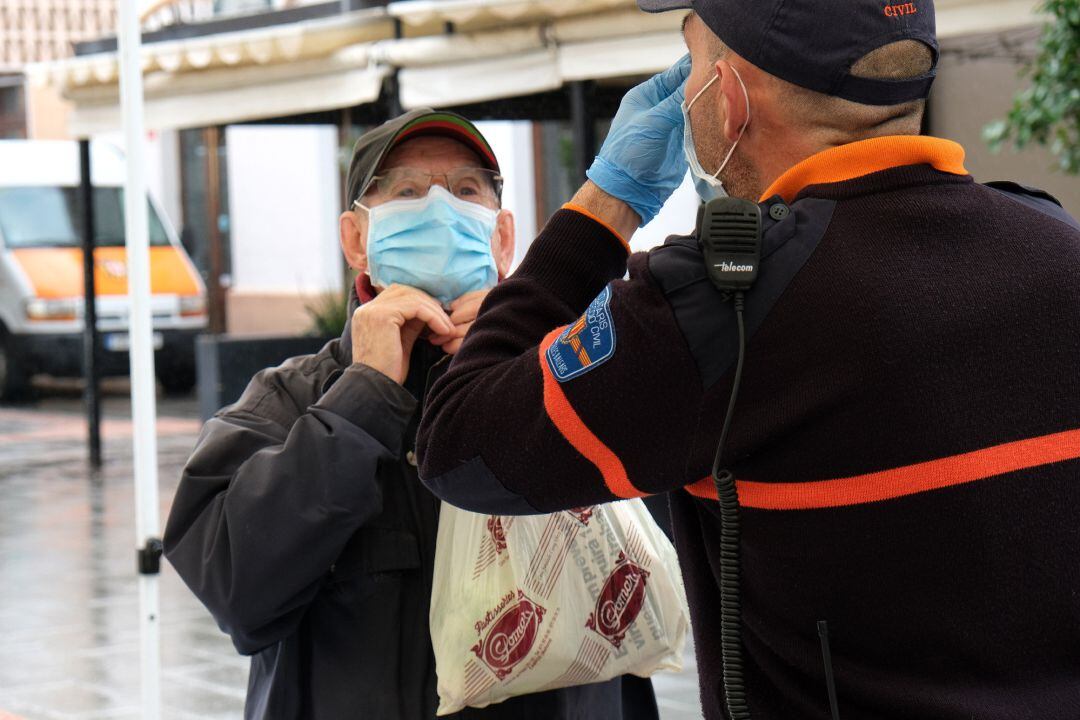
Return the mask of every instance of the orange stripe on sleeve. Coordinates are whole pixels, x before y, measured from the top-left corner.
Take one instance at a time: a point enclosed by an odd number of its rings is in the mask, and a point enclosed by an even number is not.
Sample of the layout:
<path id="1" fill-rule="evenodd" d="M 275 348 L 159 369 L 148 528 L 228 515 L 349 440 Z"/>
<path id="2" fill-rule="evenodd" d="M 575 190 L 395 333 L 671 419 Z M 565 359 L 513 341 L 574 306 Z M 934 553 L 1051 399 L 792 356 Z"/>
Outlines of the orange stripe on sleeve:
<path id="1" fill-rule="evenodd" d="M 540 344 L 539 361 L 543 378 L 543 394 L 545 409 L 552 422 L 571 446 L 597 468 L 610 492 L 620 498 L 632 498 L 647 495 L 633 486 L 619 457 L 606 446 L 584 423 L 574 409 L 551 371 L 545 356 L 547 348 L 555 342 L 567 325 L 551 331 Z"/>
<path id="2" fill-rule="evenodd" d="M 897 468 L 846 478 L 796 483 L 769 483 L 739 480 L 737 486 L 740 504 L 745 507 L 768 510 L 803 510 L 841 507 L 883 501 L 972 482 L 1039 466 L 1080 458 L 1080 428 L 1048 435 L 1016 441 L 966 453 Z M 701 498 L 716 499 L 716 492 L 711 478 L 706 478 L 684 488 L 690 493 Z"/>
<path id="3" fill-rule="evenodd" d="M 618 239 L 627 253 L 632 252 L 628 241 L 608 223 L 586 209 L 573 203 L 567 202 L 561 208 L 573 211 L 585 216 L 603 226 Z"/>

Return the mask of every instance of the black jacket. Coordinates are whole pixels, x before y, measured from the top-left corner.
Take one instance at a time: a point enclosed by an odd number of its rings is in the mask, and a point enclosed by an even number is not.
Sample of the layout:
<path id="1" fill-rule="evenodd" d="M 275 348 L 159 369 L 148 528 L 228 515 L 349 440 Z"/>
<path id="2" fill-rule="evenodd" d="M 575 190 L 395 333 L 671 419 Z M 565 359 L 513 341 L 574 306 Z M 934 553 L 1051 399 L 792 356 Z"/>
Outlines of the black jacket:
<path id="1" fill-rule="evenodd" d="M 890 137 L 824 150 L 780 177 L 761 203 L 760 275 L 745 295 L 743 328 L 731 297 L 714 286 L 697 237 L 674 237 L 661 247 L 630 256 L 609 228 L 569 208 L 554 214 L 512 277 L 491 292 L 452 365 L 431 387 L 419 437 L 423 479 L 447 502 L 486 513 L 554 511 L 629 496 L 669 492 L 675 535 L 691 612 L 705 718 L 730 718 L 729 705 L 744 697 L 754 720 L 828 720 L 827 678 L 834 678 L 840 717 L 864 720 L 1075 720 L 1080 717 L 1080 523 L 1080 225 L 1047 194 L 1008 183 L 982 186 L 962 170 L 963 149 L 930 137 Z M 744 369 L 721 462 L 734 476 L 735 502 L 719 503 L 711 471 L 740 364 Z M 531 439 L 510 453 L 494 439 L 508 426 Z"/>
<path id="2" fill-rule="evenodd" d="M 253 655 L 245 716 L 249 720 L 342 719 L 429 720 L 437 708 L 436 677 L 428 621 L 439 503 L 418 481 L 413 449 L 426 374 L 441 354 L 425 342 L 417 342 L 405 390 L 370 367 L 352 364 L 349 328 L 315 355 L 294 358 L 257 374 L 237 403 L 220 411 L 204 428 L 181 479 L 165 533 L 165 555 L 243 654 Z M 483 710 L 465 710 L 459 718 L 575 719 L 657 718 L 655 702 L 649 681 L 628 679 L 516 698 Z"/>

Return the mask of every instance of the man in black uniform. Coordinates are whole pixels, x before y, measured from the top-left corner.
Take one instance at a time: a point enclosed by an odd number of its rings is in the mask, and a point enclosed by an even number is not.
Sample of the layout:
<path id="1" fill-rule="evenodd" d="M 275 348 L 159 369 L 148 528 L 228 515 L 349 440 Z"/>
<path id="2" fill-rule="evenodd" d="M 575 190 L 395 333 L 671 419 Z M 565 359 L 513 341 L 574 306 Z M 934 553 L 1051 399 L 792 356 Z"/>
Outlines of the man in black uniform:
<path id="1" fill-rule="evenodd" d="M 421 478 L 437 495 L 466 509 L 500 513 L 544 512 L 647 494 L 670 493 L 674 532 L 687 586 L 706 718 L 911 720 L 1073 720 L 1080 716 L 1080 525 L 1074 517 L 1080 494 L 1080 226 L 1051 197 L 1012 183 L 979 184 L 965 171 L 961 146 L 919 133 L 937 58 L 933 3 L 866 0 L 638 0 L 645 10 L 693 9 L 683 26 L 690 57 L 626 95 L 584 188 L 548 222 L 514 276 L 492 291 L 450 368 L 431 389 L 420 433 Z M 756 280 L 742 298 L 714 285 L 697 237 L 673 238 L 651 253 L 628 256 L 627 239 L 665 200 L 689 166 L 703 201 L 733 195 L 762 217 Z M 506 426 L 521 433 L 518 444 L 502 441 Z M 739 340 L 744 319 L 747 341 L 743 363 Z"/>
<path id="2" fill-rule="evenodd" d="M 356 143 L 347 183 L 352 206 L 341 215 L 341 243 L 346 259 L 359 272 L 343 334 L 314 355 L 298 357 L 256 375 L 239 401 L 209 420 L 184 470 L 164 536 L 166 556 L 242 652 L 253 656 L 245 715 L 248 720 L 433 720 L 437 705 L 435 665 L 428 625 L 439 503 L 418 481 L 413 446 L 428 373 L 438 361 L 457 350 L 487 291 L 509 269 L 514 247 L 513 219 L 500 205 L 501 178 L 494 153 L 474 125 L 456 114 L 416 109 L 367 133 Z M 481 710 L 468 709 L 453 717 L 522 720 L 657 720 L 650 681 L 630 677 L 515 698 Z"/>

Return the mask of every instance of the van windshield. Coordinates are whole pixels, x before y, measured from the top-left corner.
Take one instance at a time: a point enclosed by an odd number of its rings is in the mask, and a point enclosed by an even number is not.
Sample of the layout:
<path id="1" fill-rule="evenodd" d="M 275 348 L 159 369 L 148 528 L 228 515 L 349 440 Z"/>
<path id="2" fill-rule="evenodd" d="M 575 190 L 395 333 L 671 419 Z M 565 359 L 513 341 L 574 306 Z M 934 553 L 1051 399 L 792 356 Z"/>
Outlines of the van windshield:
<path id="1" fill-rule="evenodd" d="M 0 188 L 0 232 L 8 249 L 32 247 L 81 247 L 81 209 L 77 187 L 25 186 Z M 123 196 L 123 189 L 115 187 L 97 187 L 93 189 L 96 243 L 100 247 L 121 246 L 125 243 Z M 150 245 L 155 246 L 169 245 L 169 240 L 160 219 L 148 201 Z"/>

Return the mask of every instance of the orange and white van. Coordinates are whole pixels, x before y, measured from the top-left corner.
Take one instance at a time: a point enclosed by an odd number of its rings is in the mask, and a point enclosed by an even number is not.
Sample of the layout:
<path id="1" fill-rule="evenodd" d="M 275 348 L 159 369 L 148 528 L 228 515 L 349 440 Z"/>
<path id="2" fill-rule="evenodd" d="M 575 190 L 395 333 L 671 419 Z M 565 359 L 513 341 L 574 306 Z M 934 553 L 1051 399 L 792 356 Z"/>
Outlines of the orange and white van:
<path id="1" fill-rule="evenodd" d="M 74 377 L 82 373 L 83 279 L 78 147 L 76 142 L 0 140 L 0 399 L 13 398 L 27 391 L 30 375 L 37 373 Z M 153 199 L 148 196 L 153 328 L 157 374 L 167 391 L 184 391 L 194 384 L 194 339 L 207 325 L 205 285 L 164 213 Z M 124 161 L 119 149 L 103 143 L 91 144 L 91 170 L 97 245 L 94 260 L 98 323 L 102 344 L 101 363 L 103 374 L 126 374 L 129 350 L 127 280 L 123 202 Z"/>

